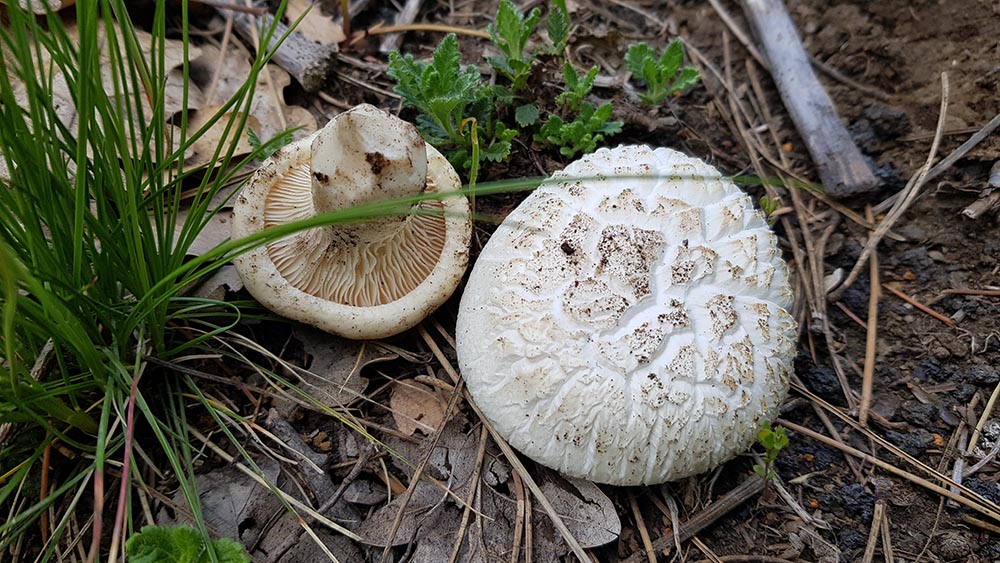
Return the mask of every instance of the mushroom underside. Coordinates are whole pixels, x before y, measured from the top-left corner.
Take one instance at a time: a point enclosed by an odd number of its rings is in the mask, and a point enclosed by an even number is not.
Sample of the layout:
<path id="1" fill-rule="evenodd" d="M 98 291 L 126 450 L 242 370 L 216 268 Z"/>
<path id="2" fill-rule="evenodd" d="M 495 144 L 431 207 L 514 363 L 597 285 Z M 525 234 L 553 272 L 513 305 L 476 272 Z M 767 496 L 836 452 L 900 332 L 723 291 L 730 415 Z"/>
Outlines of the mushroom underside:
<path id="1" fill-rule="evenodd" d="M 413 207 L 411 213 L 374 219 L 359 225 L 351 224 L 314 228 L 268 244 L 267 252 L 281 276 L 300 291 L 324 300 L 352 307 L 368 307 L 387 304 L 402 298 L 411 292 L 429 276 L 440 259 L 446 243 L 447 225 L 444 214 L 445 206 L 441 201 L 426 200 Z M 271 227 L 310 217 L 315 214 L 311 192 L 307 187 L 310 181 L 309 162 L 301 162 L 275 182 L 267 194 L 264 209 L 264 228 Z M 428 182 L 425 193 L 434 193 L 438 190 L 433 182 Z"/>

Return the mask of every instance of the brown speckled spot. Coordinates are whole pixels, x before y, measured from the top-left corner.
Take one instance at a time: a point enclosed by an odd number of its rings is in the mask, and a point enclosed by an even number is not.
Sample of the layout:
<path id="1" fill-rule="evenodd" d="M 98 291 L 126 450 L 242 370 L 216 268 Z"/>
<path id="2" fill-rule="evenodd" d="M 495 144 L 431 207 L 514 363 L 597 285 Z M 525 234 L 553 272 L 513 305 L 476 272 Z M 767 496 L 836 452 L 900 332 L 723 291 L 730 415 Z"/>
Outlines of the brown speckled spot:
<path id="1" fill-rule="evenodd" d="M 387 157 L 381 153 L 377 152 L 368 152 L 364 154 L 366 162 L 368 163 L 373 174 L 379 175 L 385 167 L 387 167 L 390 163 Z"/>
<path id="2" fill-rule="evenodd" d="M 657 260 L 664 241 L 661 233 L 624 225 L 612 225 L 602 231 L 597 250 L 600 258 L 598 272 L 607 276 L 621 280 L 630 288 L 636 299 L 650 295 L 650 273 Z"/>
<path id="3" fill-rule="evenodd" d="M 712 335 L 716 341 L 737 324 L 738 316 L 733 305 L 735 298 L 731 295 L 719 294 L 709 300 L 706 305 L 712 322 Z"/>

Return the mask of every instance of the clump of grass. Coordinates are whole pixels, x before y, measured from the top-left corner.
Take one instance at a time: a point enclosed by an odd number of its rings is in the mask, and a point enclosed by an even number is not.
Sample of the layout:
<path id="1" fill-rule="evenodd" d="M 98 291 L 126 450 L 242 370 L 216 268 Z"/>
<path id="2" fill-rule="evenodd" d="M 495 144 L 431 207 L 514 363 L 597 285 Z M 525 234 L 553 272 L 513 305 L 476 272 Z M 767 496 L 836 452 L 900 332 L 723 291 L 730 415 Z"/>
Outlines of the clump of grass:
<path id="1" fill-rule="evenodd" d="M 235 325 L 240 313 L 228 304 L 185 296 L 185 288 L 254 242 L 231 243 L 191 261 L 186 251 L 217 210 L 211 200 L 234 179 L 235 170 L 272 147 L 267 142 L 242 159 L 234 155 L 235 143 L 218 145 L 213 169 L 185 170 L 184 152 L 217 121 L 227 119 L 225 140 L 243 137 L 253 86 L 270 53 L 259 52 L 244 86 L 201 130 L 189 130 L 185 113 L 173 135 L 166 114 L 166 7 L 156 2 L 150 44 L 140 44 L 123 0 L 99 0 L 77 3 L 73 34 L 57 13 L 38 19 L 14 2 L 6 4 L 8 23 L 0 36 L 0 153 L 10 177 L 0 180 L 0 423 L 19 425 L 16 438 L 4 441 L 0 456 L 0 505 L 9 516 L 0 525 L 0 553 L 29 544 L 31 557 L 58 559 L 70 513 L 92 489 L 91 558 L 108 549 L 101 541 L 103 531 L 113 530 L 112 554 L 130 529 L 139 529 L 130 512 L 130 484 L 142 478 L 133 455 L 133 427 L 143 426 L 154 436 L 152 456 L 165 461 L 196 515 L 200 514 L 193 478 L 192 459 L 182 396 L 195 386 L 185 378 L 157 378 L 145 357 L 173 358 Z M 55 472 L 45 459 L 56 444 L 75 452 L 72 470 Z M 181 3 L 180 28 L 186 51 L 189 40 L 187 3 Z M 68 124 L 53 99 L 71 100 L 75 118 Z M 38 522 L 50 513 L 58 517 L 37 537 Z M 207 529 L 199 517 L 199 532 L 210 546 Z M 182 205 L 190 207 L 185 220 L 179 219 Z M 119 471 L 126 473 L 121 481 L 111 478 Z M 194 196 L 182 198 L 194 186 Z"/>

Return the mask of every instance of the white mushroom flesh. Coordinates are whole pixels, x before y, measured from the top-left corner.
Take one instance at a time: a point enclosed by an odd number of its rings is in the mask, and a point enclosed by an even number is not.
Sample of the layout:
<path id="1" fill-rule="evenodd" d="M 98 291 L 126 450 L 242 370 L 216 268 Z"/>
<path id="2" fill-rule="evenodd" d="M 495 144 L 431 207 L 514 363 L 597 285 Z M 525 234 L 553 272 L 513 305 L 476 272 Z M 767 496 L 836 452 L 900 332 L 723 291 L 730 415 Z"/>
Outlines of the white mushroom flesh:
<path id="1" fill-rule="evenodd" d="M 481 252 L 462 298 L 456 334 L 459 361 L 467 386 L 487 417 L 514 446 L 536 461 L 574 477 L 621 485 L 648 484 L 683 478 L 712 468 L 750 447 L 761 424 L 774 416 L 787 391 L 797 329 L 788 312 L 793 298 L 776 238 L 747 195 L 705 163 L 669 149 L 625 146 L 589 154 L 554 177 L 567 180 L 543 185 L 508 216 Z"/>

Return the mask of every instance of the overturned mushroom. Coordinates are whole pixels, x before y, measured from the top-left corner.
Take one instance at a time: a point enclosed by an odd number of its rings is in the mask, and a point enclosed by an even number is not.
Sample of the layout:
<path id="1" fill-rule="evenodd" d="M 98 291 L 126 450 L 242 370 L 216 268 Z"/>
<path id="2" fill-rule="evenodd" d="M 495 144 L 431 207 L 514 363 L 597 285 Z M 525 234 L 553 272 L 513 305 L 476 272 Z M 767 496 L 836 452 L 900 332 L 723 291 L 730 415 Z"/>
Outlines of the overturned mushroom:
<path id="1" fill-rule="evenodd" d="M 471 225 L 466 197 L 454 195 L 418 203 L 411 214 L 379 218 L 359 223 L 313 228 L 256 249 L 234 260 L 244 284 L 256 299 L 274 312 L 342 336 L 361 339 L 386 337 L 410 329 L 447 299 L 461 280 L 467 263 Z M 460 179 L 443 155 L 424 142 L 414 126 L 366 103 L 334 117 L 327 126 L 310 137 L 280 150 L 264 163 L 238 197 L 234 209 L 233 238 L 241 238 L 259 231 L 326 212 L 428 192 L 447 192 L 459 189 Z"/>
<path id="2" fill-rule="evenodd" d="M 772 419 L 787 392 L 796 338 L 796 324 L 788 312 L 793 300 L 787 272 L 774 235 L 747 195 L 705 163 L 668 149 L 624 145 L 616 149 L 602 149 L 575 162 L 529 196 L 499 227 L 477 260 L 461 302 L 456 333 L 458 357 L 467 387 L 484 413 L 511 444 L 536 461 L 571 476 L 618 485 L 652 484 L 697 474 L 720 464 L 748 448 L 762 424 Z"/>

